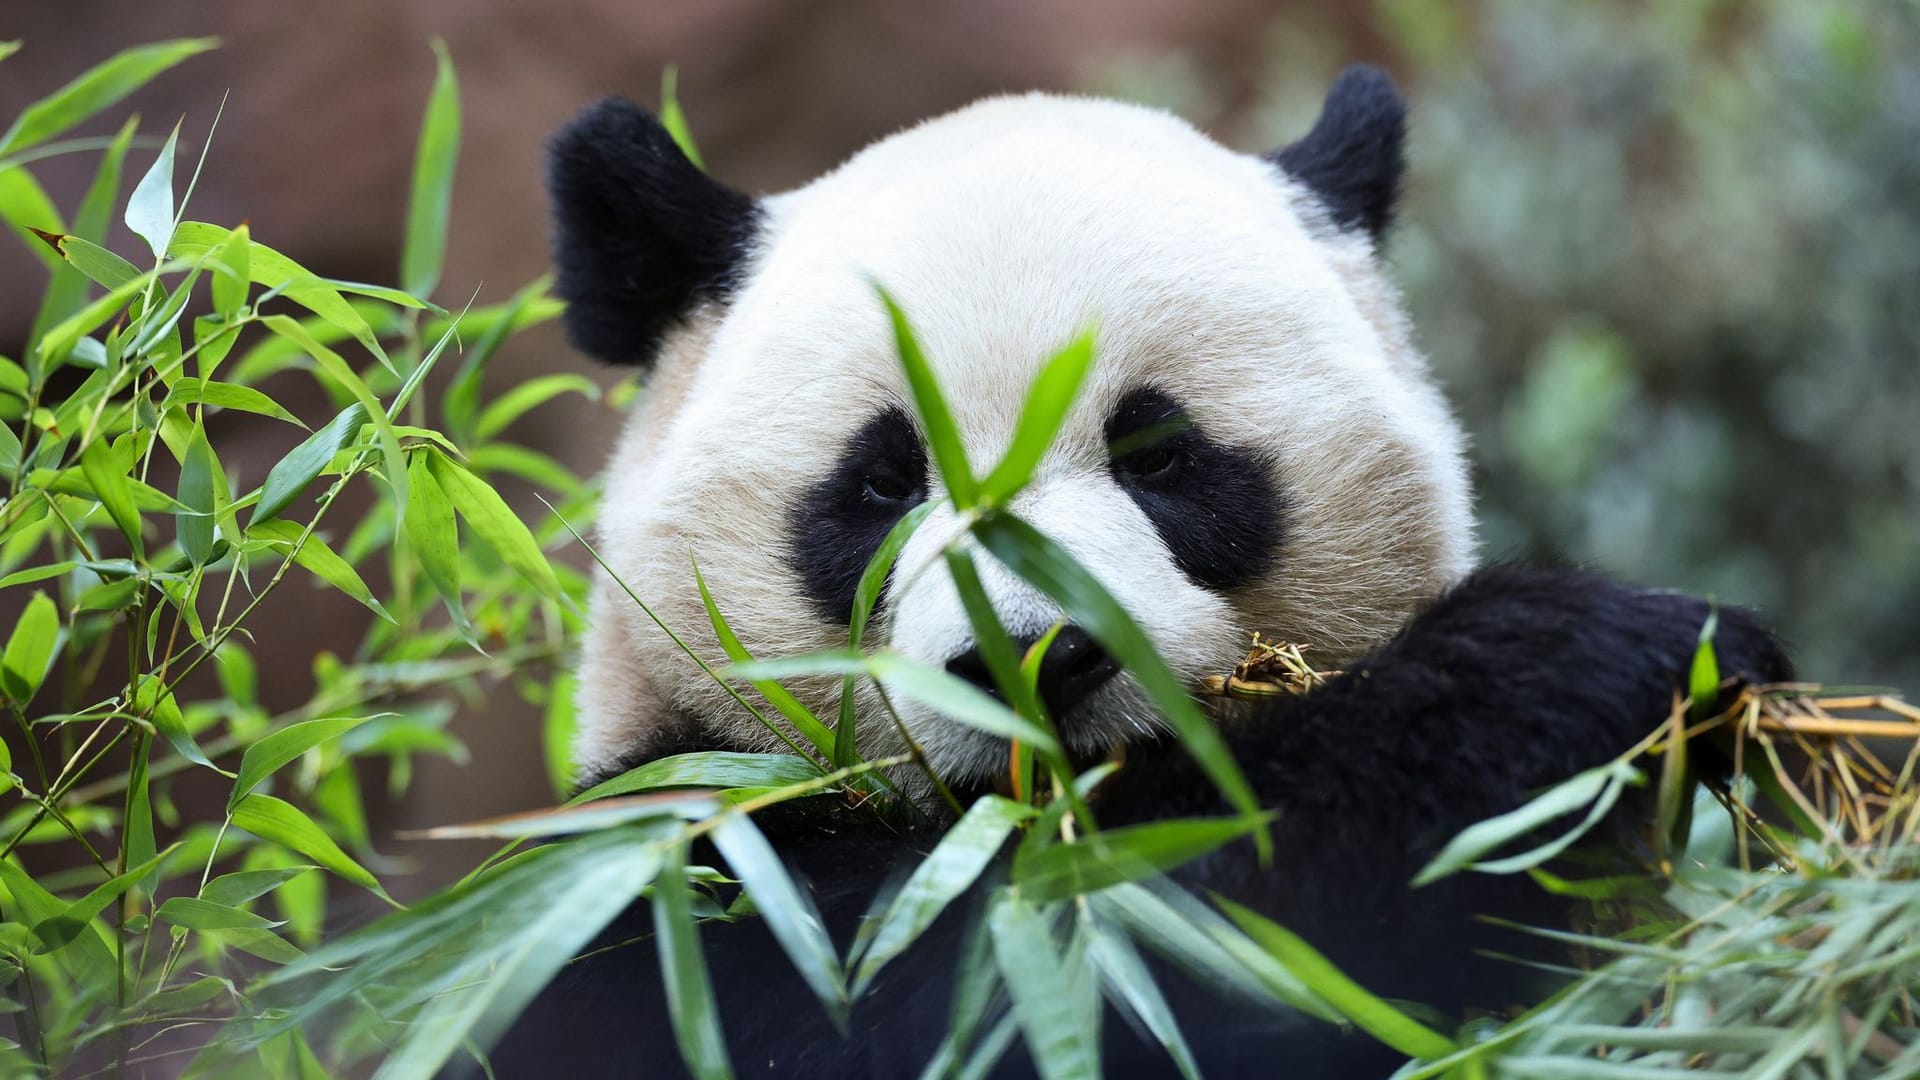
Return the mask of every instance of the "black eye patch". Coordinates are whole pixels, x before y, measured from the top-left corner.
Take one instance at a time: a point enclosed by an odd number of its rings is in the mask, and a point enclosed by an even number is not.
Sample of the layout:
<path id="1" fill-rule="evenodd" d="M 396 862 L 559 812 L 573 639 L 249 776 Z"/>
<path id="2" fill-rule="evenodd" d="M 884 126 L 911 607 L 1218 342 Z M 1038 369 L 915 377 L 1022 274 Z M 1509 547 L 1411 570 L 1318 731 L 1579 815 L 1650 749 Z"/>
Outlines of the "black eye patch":
<path id="1" fill-rule="evenodd" d="M 1256 454 L 1215 442 L 1194 422 L 1178 399 L 1155 387 L 1143 387 L 1131 392 L 1118 403 L 1106 426 L 1110 472 L 1151 521 L 1182 571 L 1195 583 L 1215 591 L 1227 591 L 1254 581 L 1270 567 L 1281 540 L 1284 500 L 1266 463 Z"/>
<path id="2" fill-rule="evenodd" d="M 788 511 L 789 553 L 807 599 L 823 616 L 842 623 L 849 622 L 861 574 L 895 523 L 928 496 L 928 458 L 910 417 L 900 408 L 890 408 L 874 416 L 848 439 L 829 474 L 806 490 Z"/>

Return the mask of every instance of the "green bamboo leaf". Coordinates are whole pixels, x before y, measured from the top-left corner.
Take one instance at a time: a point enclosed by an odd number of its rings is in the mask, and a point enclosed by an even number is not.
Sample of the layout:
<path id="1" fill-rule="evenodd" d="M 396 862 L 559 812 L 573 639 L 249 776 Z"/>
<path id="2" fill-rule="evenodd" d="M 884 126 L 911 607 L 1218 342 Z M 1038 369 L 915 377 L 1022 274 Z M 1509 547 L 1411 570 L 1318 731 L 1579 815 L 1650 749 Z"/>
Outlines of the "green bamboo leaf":
<path id="1" fill-rule="evenodd" d="M 1023 657 L 1006 632 L 992 606 L 970 554 L 956 547 L 950 547 L 943 555 L 973 632 L 976 647 L 986 662 L 995 683 L 1018 714 L 1041 723 L 1046 722 L 1036 691 L 1036 684 L 1024 678 L 1021 671 Z"/>
<path id="2" fill-rule="evenodd" d="M 1323 999 L 1365 1031 L 1397 1051 L 1414 1058 L 1435 1059 L 1456 1052 L 1455 1042 L 1415 1021 L 1353 981 L 1297 935 L 1257 913 L 1216 894 L 1212 899 L 1238 927 Z"/>
<path id="3" fill-rule="evenodd" d="M 1002 892 L 987 915 L 995 960 L 1015 1006 L 1013 1010 L 1039 1073 L 1048 1080 L 1094 1080 L 1101 1075 L 1097 1021 L 1089 1031 L 1076 987 L 1076 973 L 1055 947 L 1050 927 L 1051 920 L 1039 909 L 1012 892 Z"/>
<path id="4" fill-rule="evenodd" d="M 235 907 L 267 894 L 292 880 L 317 868 L 311 865 L 298 865 L 261 870 L 241 871 L 222 875 L 207 882 L 198 892 L 198 898 L 213 904 Z"/>
<path id="5" fill-rule="evenodd" d="M 1123 1003 L 1168 1052 L 1182 1076 L 1189 1080 L 1199 1080 L 1200 1072 L 1171 1008 L 1157 985 L 1151 972 L 1129 938 L 1097 922 L 1092 924 L 1089 942 L 1089 957 L 1110 996 Z"/>
<path id="6" fill-rule="evenodd" d="M 1011 444 L 1001 460 L 980 484 L 980 500 L 988 505 L 1004 505 L 1028 483 L 1044 455 L 1053 444 L 1095 359 L 1095 333 L 1090 327 L 1052 357 L 1037 376 L 1028 393 Z"/>
<path id="7" fill-rule="evenodd" d="M 510 937 L 467 950 L 469 958 L 448 975 L 454 989 L 435 995 L 406 1028 L 400 1040 L 375 1073 L 376 1080 L 433 1080 L 463 1043 L 487 1044 L 497 1037 L 566 963 L 658 876 L 663 862 L 656 851 L 628 844 L 566 879 L 552 901 L 500 920 L 510 928 Z"/>
<path id="8" fill-rule="evenodd" d="M 81 467 L 84 477 L 96 498 L 127 539 L 137 556 L 144 556 L 140 515 L 125 466 L 120 457 L 102 438 L 95 438 L 81 454 Z"/>
<path id="9" fill-rule="evenodd" d="M 777 682 L 769 680 L 754 680 L 750 683 L 824 756 L 831 758 L 834 748 L 834 735 L 788 691 Z M 692 567 L 698 591 L 715 634 L 730 661 L 737 663 L 752 663 L 753 657 L 740 641 L 715 603 L 696 561 Z"/>
<path id="10" fill-rule="evenodd" d="M 205 566 L 212 558 L 214 549 L 216 498 L 215 478 L 219 465 L 207 440 L 204 426 L 195 424 L 181 467 L 178 485 L 178 500 L 187 510 L 176 515 L 176 535 L 182 551 L 194 567 Z"/>
<path id="11" fill-rule="evenodd" d="M 230 409 L 268 417 L 306 428 L 303 422 L 261 391 L 234 383 L 204 380 L 196 377 L 184 377 L 175 382 L 162 404 L 160 411 L 200 404 L 222 409 Z"/>
<path id="12" fill-rule="evenodd" d="M 147 241 L 156 261 L 165 260 L 176 219 L 173 186 L 173 170 L 179 127 L 178 122 L 147 171 L 137 183 L 129 199 L 124 218 L 125 224 L 136 235 Z"/>
<path id="13" fill-rule="evenodd" d="M 836 949 L 812 900 L 794 882 L 771 845 L 747 816 L 736 811 L 723 815 L 709 836 L 736 877 L 741 881 L 754 906 L 797 971 L 826 1008 L 836 1024 L 844 1031 L 849 1005 L 844 973 L 838 961 Z"/>
<path id="14" fill-rule="evenodd" d="M 280 845 L 307 857 L 342 878 L 366 888 L 384 897 L 385 893 L 375 877 L 349 856 L 307 815 L 291 804 L 271 796 L 255 793 L 244 797 L 229 813 L 233 825 L 263 840 Z"/>
<path id="15" fill-rule="evenodd" d="M 214 931 L 240 929 L 271 929 L 284 924 L 246 910 L 198 898 L 175 896 L 164 901 L 154 913 L 155 918 L 180 928 L 197 931 Z"/>
<path id="16" fill-rule="evenodd" d="M 352 717 L 314 720 L 292 724 L 267 734 L 247 748 L 228 800 L 228 811 L 232 811 L 244 797 L 275 771 L 314 748 L 364 723 L 373 717 Z"/>
<path id="17" fill-rule="evenodd" d="M 570 807 L 606 797 L 671 788 L 780 788 L 813 780 L 823 775 L 818 765 L 794 755 L 702 751 L 655 759 L 602 782 L 568 800 Z"/>
<path id="18" fill-rule="evenodd" d="M 1697 719 L 1710 716 L 1716 704 L 1721 677 L 1713 642 L 1717 631 L 1718 617 L 1717 606 L 1712 606 L 1701 628 L 1689 675 L 1689 693 L 1692 703 L 1692 713 Z"/>
<path id="19" fill-rule="evenodd" d="M 112 289 L 48 328 L 41 336 L 29 364 L 29 370 L 43 372 L 64 361 L 82 338 L 125 309 L 131 301 L 162 274 L 182 269 L 179 265 L 169 264 L 142 273 L 140 277 Z"/>
<path id="20" fill-rule="evenodd" d="M 33 931 L 42 952 L 52 952 L 61 949 L 78 938 L 111 903 L 126 893 L 139 880 L 154 869 L 158 862 L 158 856 L 149 856 L 147 860 L 97 886 L 53 917 L 41 919 L 34 925 Z"/>
<path id="21" fill-rule="evenodd" d="M 969 465 L 957 425 L 930 365 L 903 311 L 887 291 L 876 285 L 893 329 L 898 356 L 908 381 L 910 391 L 938 472 L 956 509 L 964 511 L 972 508 L 978 500 L 978 487 Z"/>
<path id="22" fill-rule="evenodd" d="M 0 41 L 0 60 L 4 60 L 20 50 L 23 43 L 20 39 L 12 40 Z"/>
<path id="23" fill-rule="evenodd" d="M 704 171 L 704 163 L 688 125 L 677 95 L 677 67 L 668 65 L 662 74 L 660 117 L 661 123 L 681 151 L 692 164 Z"/>
<path id="24" fill-rule="evenodd" d="M 97 923 L 88 921 L 72 940 L 55 954 L 62 967 L 93 992 L 110 996 L 119 976 L 119 968 L 105 936 Z M 49 892 L 11 860 L 0 860 L 0 885 L 4 885 L 11 901 L 7 910 L 10 919 L 29 927 L 63 916 L 69 905 Z"/>
<path id="25" fill-rule="evenodd" d="M 249 275 L 254 283 L 308 309 L 325 321 L 357 341 L 391 371 L 393 364 L 380 345 L 376 333 L 365 317 L 350 304 L 333 285 L 281 253 L 257 241 L 248 245 Z M 204 222 L 182 221 L 174 230 L 170 247 L 175 259 L 195 259 L 216 249 L 232 235 L 226 228 Z"/>
<path id="26" fill-rule="evenodd" d="M 857 651 L 861 646 L 865 629 L 900 553 L 914 532 L 938 504 L 931 499 L 912 509 L 893 526 L 865 567 L 857 587 L 849 624 L 848 649 Z M 855 677 L 847 676 L 844 680 L 831 760 L 837 768 L 851 764 L 856 756 L 856 720 Z"/>
<path id="27" fill-rule="evenodd" d="M 654 885 L 653 918 L 672 1028 L 687 1068 L 699 1080 L 731 1080 L 733 1073 L 728 1057 L 715 1000 L 691 910 L 691 887 L 686 875 L 686 848 L 677 844 L 670 847 L 666 863 Z"/>
<path id="28" fill-rule="evenodd" d="M 143 736 L 136 741 L 129 765 L 127 794 L 124 806 L 123 846 L 126 864 L 138 866 L 146 864 L 156 856 L 157 848 L 148 771 L 150 762 L 151 740 Z"/>
<path id="29" fill-rule="evenodd" d="M 463 605 L 457 528 L 454 507 L 431 472 L 427 459 L 434 451 L 422 450 L 410 455 L 408 466 L 410 496 L 403 523 L 408 543 L 426 575 L 459 625 L 464 628 L 468 625 Z"/>
<path id="30" fill-rule="evenodd" d="M 350 405 L 327 424 L 303 441 L 271 468 L 264 481 L 250 520 L 249 528 L 272 519 L 293 502 L 328 465 L 339 451 L 351 443 L 361 427 L 369 421 L 367 410 L 357 402 Z"/>
<path id="31" fill-rule="evenodd" d="M 1423 886 L 1464 869 L 1497 848 L 1521 838 L 1567 814 L 1591 806 L 1587 819 L 1555 842 L 1516 857 L 1474 867 L 1485 872 L 1512 873 L 1540 865 L 1589 830 L 1610 809 L 1627 783 L 1637 782 L 1640 774 L 1629 765 L 1619 760 L 1577 774 L 1513 811 L 1476 823 L 1455 836 L 1412 880 L 1415 887 Z"/>
<path id="32" fill-rule="evenodd" d="M 1035 816 L 1031 807 L 991 794 L 978 799 L 917 866 L 879 916 L 863 925 L 863 936 L 871 935 L 857 962 L 853 991 L 856 998 L 864 993 L 885 964 L 906 950 L 958 896 L 970 888 L 1001 848 L 1016 825 Z"/>
<path id="33" fill-rule="evenodd" d="M 385 473 L 397 504 L 404 509 L 406 491 L 404 471 L 405 463 L 390 419 L 366 384 L 343 358 L 313 337 L 298 321 L 284 315 L 272 315 L 261 320 L 272 332 L 296 342 L 314 359 L 336 384 L 350 393 L 365 411 L 376 432 L 376 439 L 381 449 Z"/>
<path id="34" fill-rule="evenodd" d="M 84 73 L 53 94 L 26 107 L 0 139 L 0 154 L 18 151 L 47 140 L 109 108 L 158 75 L 187 58 L 215 47 L 219 43 L 212 37 L 166 41 L 127 49 Z"/>
<path id="35" fill-rule="evenodd" d="M 565 594 L 539 545 L 525 525 L 491 486 L 460 466 L 436 452 L 430 452 L 429 465 L 433 475 L 468 525 L 503 561 L 544 594 L 560 600 Z"/>
<path id="36" fill-rule="evenodd" d="M 1164 720 L 1172 727 L 1184 750 L 1200 765 L 1233 806 L 1251 818 L 1260 814 L 1259 802 L 1220 735 L 1195 704 L 1178 676 L 1167 666 L 1143 630 L 1101 584 L 1056 543 L 1011 514 L 998 513 L 975 524 L 973 534 L 998 560 L 1060 604 L 1065 613 L 1118 659 L 1148 693 Z M 1263 827 L 1253 835 L 1263 861 L 1271 855 L 1271 834 Z"/>
<path id="37" fill-rule="evenodd" d="M 436 59 L 436 78 L 418 136 L 401 264 L 402 289 L 420 298 L 431 295 L 440 278 L 445 249 L 450 202 L 461 137 L 461 107 L 455 70 L 443 41 L 436 39 L 431 43 Z"/>
<path id="38" fill-rule="evenodd" d="M 232 323 L 246 308 L 252 272 L 250 252 L 252 244 L 249 225 L 242 223 L 210 251 L 206 264 L 211 273 L 211 289 L 215 312 L 221 320 Z M 202 366 L 203 377 L 210 376 L 210 366 Z"/>
<path id="39" fill-rule="evenodd" d="M 863 654 L 832 650 L 767 661 L 732 664 L 722 674 L 748 680 L 782 680 L 798 676 L 864 674 L 876 679 L 891 692 L 931 707 L 947 718 L 1003 738 L 1026 740 L 1043 752 L 1056 755 L 1061 751 L 1054 738 L 973 684 L 946 671 L 913 661 L 894 652 Z"/>
<path id="40" fill-rule="evenodd" d="M 15 705 L 24 708 L 34 697 L 49 671 L 60 640 L 60 617 L 57 604 L 44 592 L 36 592 L 23 610 L 8 639 L 0 666 L 0 677 L 5 681 L 1 688 Z"/>
<path id="41" fill-rule="evenodd" d="M 503 304 L 495 307 L 470 311 L 462 321 L 463 325 L 476 328 L 479 337 L 464 353 L 461 365 L 447 387 L 441 403 L 446 429 L 462 446 L 474 442 L 473 428 L 485 366 L 510 333 L 555 316 L 555 305 L 547 290 L 551 283 L 551 276 L 542 276 L 522 288 Z"/>
<path id="42" fill-rule="evenodd" d="M 548 488 L 568 498 L 584 494 L 585 484 L 564 465 L 552 457 L 517 445 L 496 442 L 473 448 L 467 455 L 467 463 L 477 473 L 485 477 L 502 474 L 518 477 L 534 485 Z"/>
<path id="43" fill-rule="evenodd" d="M 556 801 L 565 801 L 575 790 L 578 767 L 574 759 L 573 744 L 578 729 L 576 700 L 577 688 L 572 672 L 562 672 L 553 678 L 547 688 L 547 699 L 542 717 L 542 746 L 549 782 Z"/>
<path id="44" fill-rule="evenodd" d="M 301 960 L 305 955 L 301 950 L 285 941 L 271 930 L 247 927 L 229 929 L 201 931 L 219 945 L 238 950 L 279 965 L 286 965 Z"/>
<path id="45" fill-rule="evenodd" d="M 352 566 L 303 526 L 292 522 L 277 519 L 248 526 L 248 537 L 265 540 L 292 553 L 294 562 L 327 584 L 362 604 L 379 616 L 390 621 L 394 620 Z"/>
<path id="46" fill-rule="evenodd" d="M 115 207 L 119 204 L 119 188 L 125 158 L 138 127 L 138 117 L 130 117 L 122 126 L 102 156 L 68 232 L 95 245 L 104 243 Z M 57 267 L 34 319 L 28 340 L 35 343 L 49 327 L 71 315 L 85 304 L 89 291 L 85 275 L 71 266 Z"/>
<path id="47" fill-rule="evenodd" d="M 50 269 L 58 270 L 62 264 L 57 252 L 50 251 L 44 240 L 45 236 L 61 234 L 67 229 L 63 216 L 36 178 L 22 166 L 0 166 L 0 218 L 18 237 L 26 249 Z"/>
<path id="48" fill-rule="evenodd" d="M 79 236 L 51 233 L 35 232 L 65 260 L 89 280 L 106 288 L 113 289 L 132 281 L 140 276 L 140 270 L 119 255 Z"/>
<path id="49" fill-rule="evenodd" d="M 182 757 L 199 765 L 227 775 L 232 775 L 214 765 L 205 755 L 187 728 L 179 705 L 172 693 L 158 677 L 149 674 L 141 676 L 136 684 L 134 707 L 136 714 L 145 717 Z"/>
<path id="50" fill-rule="evenodd" d="M 1030 850 L 1023 845 L 1013 861 L 1013 883 L 1023 896 L 1036 901 L 1061 900 L 1162 873 L 1245 835 L 1272 820 L 1270 815 L 1256 818 L 1176 819 L 1105 830 L 1071 843 L 1055 843 Z"/>
<path id="51" fill-rule="evenodd" d="M 490 440 L 505 430 L 521 416 L 542 404 L 568 392 L 578 393 L 590 400 L 599 400 L 600 392 L 598 385 L 584 376 L 576 374 L 558 374 L 537 377 L 519 384 L 487 405 L 477 421 L 474 436 L 479 441 Z"/>

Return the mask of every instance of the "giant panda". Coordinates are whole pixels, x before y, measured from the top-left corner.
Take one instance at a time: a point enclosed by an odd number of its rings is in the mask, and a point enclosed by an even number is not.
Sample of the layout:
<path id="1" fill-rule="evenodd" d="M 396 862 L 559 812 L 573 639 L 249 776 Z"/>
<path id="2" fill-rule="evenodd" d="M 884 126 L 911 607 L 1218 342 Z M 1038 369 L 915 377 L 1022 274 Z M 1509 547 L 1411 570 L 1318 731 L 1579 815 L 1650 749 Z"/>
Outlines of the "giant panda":
<path id="1" fill-rule="evenodd" d="M 556 136 L 549 153 L 559 285 L 572 342 L 593 358 L 646 369 L 645 395 L 607 465 L 597 543 L 609 566 L 702 656 L 723 660 L 694 584 L 692 556 L 747 647 L 763 657 L 843 645 L 858 576 L 892 524 L 920 502 L 940 499 L 875 282 L 907 310 L 945 389 L 976 472 L 999 458 L 1037 366 L 1085 325 L 1097 325 L 1098 362 L 1062 433 L 1015 508 L 1100 578 L 1185 679 L 1226 672 L 1246 653 L 1249 631 L 1314 646 L 1313 659 L 1345 674 L 1305 696 L 1219 706 L 1215 717 L 1264 806 L 1276 811 L 1270 865 L 1241 843 L 1179 869 L 1176 881 L 1236 899 L 1296 930 L 1374 992 L 1442 1010 L 1511 1006 L 1535 991 L 1524 966 L 1483 953 L 1521 950 L 1475 916 L 1549 922 L 1565 916 L 1527 879 L 1465 874 L 1416 891 L 1409 879 L 1456 832 L 1628 747 L 1665 717 L 1709 609 L 1703 601 L 1570 569 L 1477 568 L 1464 440 L 1416 345 L 1382 255 L 1403 171 L 1405 105 L 1385 75 L 1355 67 L 1333 82 L 1318 120 L 1299 141 L 1258 157 L 1226 149 L 1166 112 L 1108 101 L 1038 94 L 992 98 L 885 138 L 798 190 L 755 199 L 692 165 L 654 116 L 622 100 L 596 104 Z M 835 1078 L 916 1076 L 943 1032 L 965 905 L 958 905 L 860 1001 L 845 1035 L 835 1031 L 755 918 L 703 928 L 732 1058 L 744 1073 Z M 781 748 L 663 635 L 619 587 L 603 577 L 594 593 L 580 667 L 577 757 L 585 784 L 676 752 Z M 556 979 L 493 1052 L 497 1075 L 673 1075 L 679 1068 L 642 903 Z M 1165 731 L 1138 685 L 1086 633 L 1070 625 L 1047 654 L 1040 690 L 1074 755 L 1089 760 L 1124 747 L 1124 765 L 1094 796 L 1103 826 L 1225 810 L 1220 795 Z M 1203 1068 L 1212 1076 L 1385 1076 L 1403 1059 L 1364 1035 L 1228 1000 L 1169 971 L 1162 981 Z M 939 832 L 815 799 L 761 821 L 844 945 L 875 894 L 929 848 Z M 872 640 L 978 681 L 984 677 L 955 587 L 935 554 L 960 526 L 942 506 L 915 533 L 887 584 Z M 1001 741 L 899 701 L 906 728 L 961 795 L 989 790 L 1008 760 Z M 1746 611 L 1722 609 L 1716 645 L 1724 671 L 1761 682 L 1786 676 L 1781 646 Z M 1031 642 L 1059 618 L 1044 596 L 983 556 L 978 562 L 994 605 L 1015 638 Z M 1102 1030 L 1109 1075 L 1171 1075 L 1171 1060 L 1111 1011 Z M 858 739 L 868 757 L 898 749 L 899 731 L 862 698 Z M 999 1060 L 1001 1076 L 1032 1072 L 1018 1047 Z M 837 687 L 811 702 L 830 715 Z"/>

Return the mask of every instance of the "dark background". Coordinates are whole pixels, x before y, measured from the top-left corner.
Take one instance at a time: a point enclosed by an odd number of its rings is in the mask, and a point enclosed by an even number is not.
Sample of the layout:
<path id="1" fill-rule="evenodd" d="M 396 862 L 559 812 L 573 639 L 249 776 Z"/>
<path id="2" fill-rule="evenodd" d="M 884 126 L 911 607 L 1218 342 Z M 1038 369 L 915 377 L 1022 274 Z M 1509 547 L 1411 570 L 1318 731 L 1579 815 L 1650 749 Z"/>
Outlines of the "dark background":
<path id="1" fill-rule="evenodd" d="M 27 42 L 0 70 L 0 115 L 7 116 L 122 46 L 173 36 L 219 35 L 225 47 L 181 65 L 131 101 L 155 131 L 184 116 L 183 159 L 230 94 L 190 216 L 237 223 L 327 276 L 393 282 L 417 121 L 434 72 L 428 40 L 444 37 L 459 68 L 466 124 L 442 303 L 498 301 L 545 269 L 547 228 L 539 177 L 543 138 L 582 104 L 609 92 L 654 102 L 664 65 L 680 66 L 680 96 L 710 169 L 739 188 L 770 192 L 805 182 L 874 137 L 989 93 L 1036 88 L 1098 92 L 1164 104 L 1241 149 L 1264 150 L 1302 132 L 1332 72 L 1355 59 L 1382 64 L 1399 79 L 1415 110 L 1408 199 L 1389 253 L 1429 353 L 1473 436 L 1487 557 L 1571 560 L 1761 608 L 1794 641 L 1805 675 L 1833 683 L 1920 682 L 1920 19 L 1912 5 L 1803 2 L 1360 3 L 946 0 L 719 0 L 650 4 L 595 0 L 355 0 L 295 5 L 236 0 L 142 4 L 66 0 L 6 5 L 0 36 Z M 407 827 L 544 804 L 537 711 L 502 693 L 464 705 L 453 726 L 474 752 L 467 766 L 424 760 L 391 823 Z M 277 600 L 255 630 L 268 705 L 304 701 L 314 652 L 353 647 L 365 610 L 318 591 Z M 572 397 L 530 415 L 518 434 L 584 471 L 611 445 L 618 414 Z M 23 247 L 0 237 L 0 352 L 17 355 L 45 278 Z M 550 325 L 516 339 L 493 367 L 492 386 L 545 370 L 587 370 Z M 63 208 L 77 203 L 93 162 L 82 157 L 34 167 Z M 255 478 L 285 447 L 222 451 L 229 465 Z"/>

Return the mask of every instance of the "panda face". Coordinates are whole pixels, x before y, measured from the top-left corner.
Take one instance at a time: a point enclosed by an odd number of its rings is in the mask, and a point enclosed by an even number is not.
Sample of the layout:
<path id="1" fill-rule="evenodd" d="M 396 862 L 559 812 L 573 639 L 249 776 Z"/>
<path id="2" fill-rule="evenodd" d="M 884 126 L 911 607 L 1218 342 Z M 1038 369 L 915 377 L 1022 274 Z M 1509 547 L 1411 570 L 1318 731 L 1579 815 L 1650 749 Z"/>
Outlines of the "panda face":
<path id="1" fill-rule="evenodd" d="M 591 113 L 555 146 L 561 276 L 576 340 L 609 359 L 659 355 L 648 394 L 608 467 L 599 548 L 621 578 L 708 661 L 723 661 L 693 583 L 693 558 L 742 641 L 759 657 L 843 645 L 857 579 L 891 525 L 920 502 L 944 498 L 915 421 L 875 282 L 906 309 L 946 394 L 975 474 L 991 469 L 1011 440 L 1029 384 L 1047 358 L 1089 324 L 1096 327 L 1097 363 L 1057 441 L 1012 509 L 1060 543 L 1117 597 L 1183 678 L 1223 673 L 1245 654 L 1249 631 L 1312 645 L 1331 664 L 1378 642 L 1471 562 L 1471 539 L 1459 434 L 1406 336 L 1396 297 L 1378 272 L 1371 229 L 1384 222 L 1351 166 L 1327 178 L 1322 153 L 1260 158 L 1229 152 L 1166 114 L 1114 103 L 1033 95 L 991 100 L 883 140 L 814 184 L 757 202 L 702 191 L 713 182 L 678 169 L 650 132 Z M 782 745 L 702 674 L 611 582 L 600 585 L 582 664 L 580 761 L 589 775 L 695 744 L 769 750 Z M 922 662 L 981 679 L 969 623 L 940 554 L 962 525 L 944 504 L 920 526 L 892 573 L 869 637 Z M 1135 684 L 1075 630 L 1058 640 L 1042 685 L 1070 746 L 1087 756 L 1157 731 L 1158 719 Z M 901 719 L 939 771 L 959 782 L 1005 770 L 1005 744 L 896 699 Z M 1018 640 L 1035 640 L 1060 618 L 1057 607 L 981 551 L 974 560 L 1001 620 Z M 890 752 L 900 738 L 877 695 L 860 700 L 860 742 L 868 755 Z M 795 688 L 822 715 L 832 713 L 838 683 Z M 684 278 L 680 291 L 625 286 L 664 271 Z M 1321 127 L 1341 111 L 1338 85 Z"/>

